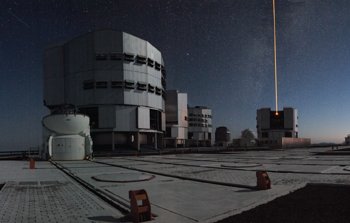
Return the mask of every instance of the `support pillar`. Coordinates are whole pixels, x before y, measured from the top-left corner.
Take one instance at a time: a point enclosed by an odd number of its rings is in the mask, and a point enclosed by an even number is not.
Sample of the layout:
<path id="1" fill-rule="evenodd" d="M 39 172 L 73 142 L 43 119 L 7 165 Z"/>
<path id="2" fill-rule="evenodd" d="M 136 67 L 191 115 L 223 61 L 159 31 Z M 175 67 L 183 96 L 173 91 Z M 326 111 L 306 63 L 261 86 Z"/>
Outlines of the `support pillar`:
<path id="1" fill-rule="evenodd" d="M 154 146 L 157 151 L 158 148 L 158 142 L 157 135 L 158 135 L 156 131 L 155 135 Z"/>
<path id="2" fill-rule="evenodd" d="M 112 132 L 112 150 L 114 153 L 115 149 L 115 138 L 113 130 Z"/>
<path id="3" fill-rule="evenodd" d="M 136 132 L 135 137 L 135 146 L 138 152 L 139 150 L 140 152 L 140 133 L 138 132 Z"/>

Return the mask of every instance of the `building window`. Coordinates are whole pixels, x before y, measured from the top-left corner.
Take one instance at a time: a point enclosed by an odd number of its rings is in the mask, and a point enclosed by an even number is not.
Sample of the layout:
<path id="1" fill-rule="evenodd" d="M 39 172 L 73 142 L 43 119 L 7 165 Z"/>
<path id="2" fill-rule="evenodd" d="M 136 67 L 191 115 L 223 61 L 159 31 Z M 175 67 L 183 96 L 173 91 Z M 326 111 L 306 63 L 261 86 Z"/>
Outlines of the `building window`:
<path id="1" fill-rule="evenodd" d="M 130 89 L 134 89 L 135 85 L 134 81 L 130 80 L 125 80 L 125 88 Z"/>
<path id="2" fill-rule="evenodd" d="M 107 88 L 107 81 L 98 81 L 95 83 L 95 87 L 98 88 Z"/>
<path id="3" fill-rule="evenodd" d="M 161 72 L 164 77 L 166 77 L 166 71 L 164 67 L 162 66 Z"/>
<path id="4" fill-rule="evenodd" d="M 146 64 L 147 60 L 147 57 L 139 55 L 137 55 L 136 58 L 136 63 L 142 64 Z"/>
<path id="5" fill-rule="evenodd" d="M 124 86 L 124 81 L 111 81 L 111 88 L 123 88 Z"/>
<path id="6" fill-rule="evenodd" d="M 137 85 L 137 89 L 139 90 L 146 91 L 147 89 L 147 83 L 142 82 L 138 82 Z"/>
<path id="7" fill-rule="evenodd" d="M 94 80 L 87 80 L 83 82 L 83 89 L 85 90 L 90 89 L 94 89 L 95 88 L 95 84 Z"/>
<path id="8" fill-rule="evenodd" d="M 292 136 L 292 132 L 285 132 L 285 137 L 291 138 Z"/>
<path id="9" fill-rule="evenodd" d="M 147 60 L 147 65 L 150 67 L 154 67 L 154 60 L 150 59 L 149 57 Z"/>
<path id="10" fill-rule="evenodd" d="M 97 61 L 98 60 L 107 60 L 107 54 L 103 53 L 96 53 L 95 57 Z"/>
<path id="11" fill-rule="evenodd" d="M 161 89 L 157 87 L 156 86 L 156 91 L 154 92 L 158 95 L 161 95 L 162 93 L 162 89 Z"/>
<path id="12" fill-rule="evenodd" d="M 171 127 L 166 127 L 166 135 L 164 136 L 168 137 L 171 137 Z"/>
<path id="13" fill-rule="evenodd" d="M 166 82 L 164 77 L 162 77 L 161 80 L 162 85 L 163 89 L 166 89 Z"/>
<path id="14" fill-rule="evenodd" d="M 133 62 L 134 60 L 134 54 L 128 53 L 124 53 L 124 61 Z"/>
<path id="15" fill-rule="evenodd" d="M 161 131 L 161 122 L 162 124 L 161 117 L 162 117 L 161 112 L 156 110 L 150 109 L 150 129 Z"/>
<path id="16" fill-rule="evenodd" d="M 262 132 L 262 138 L 268 138 L 269 136 L 268 137 L 268 132 Z"/>
<path id="17" fill-rule="evenodd" d="M 110 53 L 110 59 L 113 60 L 122 60 L 123 58 L 123 54 L 121 53 L 114 52 Z"/>
<path id="18" fill-rule="evenodd" d="M 161 65 L 157 62 L 155 62 L 155 69 L 159 71 L 161 70 Z"/>
<path id="19" fill-rule="evenodd" d="M 155 92 L 155 86 L 154 86 L 150 84 L 148 84 L 148 92 L 153 93 Z"/>

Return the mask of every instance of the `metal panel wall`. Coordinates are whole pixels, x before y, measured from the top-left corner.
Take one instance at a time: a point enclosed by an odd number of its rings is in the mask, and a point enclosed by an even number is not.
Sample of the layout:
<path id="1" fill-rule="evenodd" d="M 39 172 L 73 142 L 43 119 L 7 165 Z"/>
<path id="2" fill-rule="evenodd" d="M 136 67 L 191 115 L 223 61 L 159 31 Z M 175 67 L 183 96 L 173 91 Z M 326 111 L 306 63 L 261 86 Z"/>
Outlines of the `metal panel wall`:
<path id="1" fill-rule="evenodd" d="M 116 126 L 115 130 L 118 131 L 126 131 L 124 132 L 133 131 L 137 131 L 136 124 L 137 111 L 137 107 L 133 106 L 127 106 L 119 105 L 117 106 L 116 107 L 116 114 L 115 112 L 116 118 Z"/>
<path id="2" fill-rule="evenodd" d="M 138 116 L 138 120 L 137 123 L 138 123 L 137 127 L 140 129 L 150 129 L 150 112 L 149 108 L 143 107 L 138 107 L 137 112 Z"/>
<path id="3" fill-rule="evenodd" d="M 99 106 L 99 113 L 98 111 L 99 117 L 99 128 L 115 128 L 116 126 L 115 106 Z"/>

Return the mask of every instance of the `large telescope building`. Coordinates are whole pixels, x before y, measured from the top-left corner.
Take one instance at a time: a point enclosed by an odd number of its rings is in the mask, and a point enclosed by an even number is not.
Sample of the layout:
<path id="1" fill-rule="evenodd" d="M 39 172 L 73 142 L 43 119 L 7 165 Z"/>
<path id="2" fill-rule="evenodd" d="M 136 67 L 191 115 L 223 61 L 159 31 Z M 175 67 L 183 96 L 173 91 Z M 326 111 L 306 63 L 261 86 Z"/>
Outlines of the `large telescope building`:
<path id="1" fill-rule="evenodd" d="M 273 111 L 269 108 L 262 108 L 257 110 L 257 127 L 258 141 L 260 145 L 266 146 L 287 148 L 288 147 L 293 147 L 306 146 L 310 144 L 310 139 L 299 138 L 298 129 L 298 112 L 296 108 L 287 107 L 279 111 Z"/>
<path id="2" fill-rule="evenodd" d="M 166 86 L 164 64 L 161 52 L 148 42 L 127 33 L 111 30 L 100 30 L 82 35 L 64 43 L 46 48 L 44 58 L 44 104 L 52 111 L 64 105 L 73 105 L 82 113 L 90 117 L 91 133 L 95 151 L 100 149 L 113 150 L 132 147 L 139 150 L 141 146 L 159 148 L 162 144 L 163 133 L 165 130 L 165 103 L 164 99 Z"/>

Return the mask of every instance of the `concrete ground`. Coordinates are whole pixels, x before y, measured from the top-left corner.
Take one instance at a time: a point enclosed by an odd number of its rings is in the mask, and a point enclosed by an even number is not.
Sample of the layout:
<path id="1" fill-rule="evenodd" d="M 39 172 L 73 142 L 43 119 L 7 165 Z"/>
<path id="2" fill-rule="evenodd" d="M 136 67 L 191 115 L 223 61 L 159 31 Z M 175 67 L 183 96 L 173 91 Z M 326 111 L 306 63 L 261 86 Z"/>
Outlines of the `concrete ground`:
<path id="1" fill-rule="evenodd" d="M 17 223 L 38 222 L 42 223 L 47 222 L 118 222 L 123 215 L 100 199 L 78 185 L 49 162 L 36 162 L 36 169 L 29 169 L 29 161 L 0 161 L 0 184 L 6 183 L 0 191 L 0 222 Z"/>
<path id="2" fill-rule="evenodd" d="M 112 199 L 125 206 L 129 205 L 128 190 L 145 189 L 149 195 L 152 211 L 157 216 L 152 222 L 214 222 L 256 207 L 303 187 L 308 183 L 350 184 L 350 156 L 344 155 L 314 155 L 314 152 L 326 151 L 330 148 L 314 148 L 310 149 L 276 150 L 272 151 L 229 151 L 216 154 L 187 154 L 165 155 L 110 157 L 99 157 L 92 161 L 64 161 L 56 163 L 91 187 L 102 192 Z M 116 222 L 121 221 L 122 214 L 91 193 L 48 162 L 38 162 L 37 169 L 33 170 L 28 169 L 28 162 L 18 161 L 1 161 L 0 183 L 6 183 L 0 193 L 0 222 L 29 222 L 48 222 L 52 221 L 67 222 L 71 221 L 80 222 Z M 272 182 L 272 188 L 268 190 L 256 190 L 256 170 L 267 170 Z"/>

